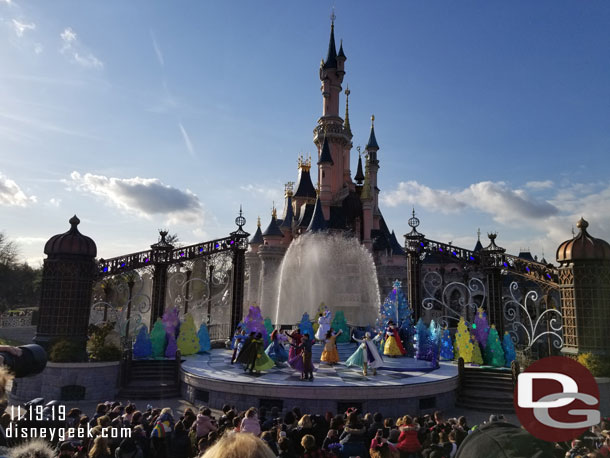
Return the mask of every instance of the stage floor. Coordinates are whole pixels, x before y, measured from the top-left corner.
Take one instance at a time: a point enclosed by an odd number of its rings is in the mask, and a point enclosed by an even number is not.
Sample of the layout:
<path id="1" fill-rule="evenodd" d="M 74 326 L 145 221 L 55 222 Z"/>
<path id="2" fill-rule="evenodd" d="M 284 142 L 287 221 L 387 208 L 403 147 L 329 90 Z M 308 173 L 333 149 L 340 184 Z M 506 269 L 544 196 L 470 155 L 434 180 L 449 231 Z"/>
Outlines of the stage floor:
<path id="1" fill-rule="evenodd" d="M 186 356 L 182 364 L 184 373 L 197 378 L 217 382 L 227 382 L 232 384 L 293 386 L 306 387 L 392 387 L 443 381 L 457 376 L 457 365 L 442 361 L 439 368 L 434 368 L 430 362 L 403 357 L 397 358 L 384 357 L 384 364 L 374 377 L 371 372 L 365 378 L 358 367 L 347 367 L 342 363 L 358 348 L 356 343 L 337 345 L 341 362 L 332 367 L 324 363 L 320 364 L 321 344 L 313 347 L 313 360 L 317 370 L 314 374 L 314 382 L 300 380 L 301 375 L 286 364 L 282 367 L 275 367 L 260 374 L 245 373 L 241 364 L 229 364 L 233 351 L 222 349 L 214 349 L 209 353 Z"/>

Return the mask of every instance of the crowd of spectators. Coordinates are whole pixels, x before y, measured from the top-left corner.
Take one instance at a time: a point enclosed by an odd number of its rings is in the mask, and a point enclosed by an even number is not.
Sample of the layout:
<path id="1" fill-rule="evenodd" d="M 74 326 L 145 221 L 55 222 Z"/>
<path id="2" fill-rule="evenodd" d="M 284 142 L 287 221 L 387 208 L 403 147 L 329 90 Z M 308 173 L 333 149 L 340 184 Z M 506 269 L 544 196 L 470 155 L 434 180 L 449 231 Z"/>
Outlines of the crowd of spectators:
<path id="1" fill-rule="evenodd" d="M 610 457 L 610 421 L 606 420 L 570 443 L 551 444 L 536 439 L 521 428 L 510 424 L 500 415 L 491 415 L 489 420 L 479 425 L 470 425 L 465 417 L 447 418 L 439 411 L 429 415 L 389 418 L 377 413 L 362 413 L 351 407 L 345 413 L 317 415 L 302 412 L 297 408 L 282 413 L 277 408 L 240 411 L 228 405 L 223 407 L 222 414 L 215 418 L 210 409 L 204 406 L 198 410 L 187 408 L 182 415 L 175 415 L 170 408 L 154 408 L 150 405 L 141 411 L 133 402 L 126 405 L 116 402 L 100 403 L 90 417 L 77 408 L 68 411 L 65 427 L 91 431 L 86 438 L 73 436 L 55 444 L 27 443 L 20 445 L 7 443 L 4 433 L 12 421 L 7 412 L 0 416 L 0 440 L 13 447 L 5 450 L 7 456 L 13 458 L 39 457 L 82 458 L 214 458 L 218 457 L 295 458 L 466 458 L 521 457 L 525 458 L 564 457 Z"/>

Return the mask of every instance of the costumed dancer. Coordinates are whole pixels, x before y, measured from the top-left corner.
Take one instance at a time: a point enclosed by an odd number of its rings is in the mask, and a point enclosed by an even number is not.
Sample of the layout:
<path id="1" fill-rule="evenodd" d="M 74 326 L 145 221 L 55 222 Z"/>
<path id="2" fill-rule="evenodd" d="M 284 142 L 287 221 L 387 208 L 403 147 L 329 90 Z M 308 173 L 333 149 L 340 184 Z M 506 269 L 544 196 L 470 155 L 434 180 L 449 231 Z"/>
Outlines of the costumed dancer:
<path id="1" fill-rule="evenodd" d="M 292 340 L 292 344 L 295 344 L 290 346 L 289 353 L 288 357 L 289 361 L 294 358 L 297 354 L 296 347 L 298 347 L 301 343 L 302 339 L 302 335 L 300 332 L 299 328 L 297 327 L 298 328 L 291 333 L 286 332 L 288 331 L 284 331 L 284 334 Z"/>
<path id="2" fill-rule="evenodd" d="M 240 327 L 238 327 L 234 335 L 232 343 L 233 355 L 232 353 L 231 363 L 232 365 L 236 361 L 237 355 L 240 353 L 247 338 L 245 330 Z"/>
<path id="3" fill-rule="evenodd" d="M 384 350 L 383 354 L 391 357 L 402 356 L 406 354 L 406 352 L 403 346 L 400 338 L 398 329 L 392 320 L 390 320 L 386 329 L 385 334 L 385 341 Z"/>
<path id="4" fill-rule="evenodd" d="M 356 351 L 349 357 L 345 364 L 347 366 L 357 366 L 362 368 L 364 377 L 368 375 L 368 368 L 373 369 L 373 375 L 377 374 L 377 368 L 382 366 L 383 360 L 379 352 L 376 344 L 381 338 L 381 334 L 378 334 L 375 338 L 371 338 L 371 334 L 367 332 L 361 341 L 353 336 L 351 338 L 360 344 Z"/>
<path id="5" fill-rule="evenodd" d="M 270 343 L 267 348 L 265 352 L 275 363 L 276 365 L 280 366 L 287 362 L 289 357 L 288 353 L 284 347 L 282 343 L 282 339 L 287 339 L 283 336 L 277 330 L 273 330 L 270 337 Z"/>
<path id="6" fill-rule="evenodd" d="M 312 362 L 312 347 L 315 343 L 315 339 L 310 339 L 308 334 L 303 334 L 301 344 L 297 346 L 293 344 L 290 345 L 295 348 L 296 354 L 295 358 L 289 359 L 289 364 L 293 369 L 301 371 L 301 380 L 308 380 L 313 381 L 313 372 L 315 369 Z"/>
<path id="7" fill-rule="evenodd" d="M 246 342 L 242 350 L 237 358 L 237 361 L 245 365 L 244 370 L 248 371 L 252 374 L 255 370 L 257 373 L 272 368 L 275 364 L 265 353 L 263 348 L 264 348 L 262 333 L 259 332 L 252 336 L 253 332 Z"/>
<path id="8" fill-rule="evenodd" d="M 327 333 L 331 328 L 331 314 L 330 310 L 326 310 L 323 314 L 320 314 L 318 321 L 319 326 L 317 331 L 315 335 L 315 338 L 320 341 L 324 341 L 325 337 Z"/>
<path id="9" fill-rule="evenodd" d="M 324 349 L 321 355 L 321 362 L 327 363 L 332 366 L 339 362 L 339 356 L 336 344 L 336 340 L 338 336 L 342 334 L 342 330 L 340 330 L 336 333 L 333 333 L 332 328 L 326 332 L 324 343 L 325 341 Z"/>

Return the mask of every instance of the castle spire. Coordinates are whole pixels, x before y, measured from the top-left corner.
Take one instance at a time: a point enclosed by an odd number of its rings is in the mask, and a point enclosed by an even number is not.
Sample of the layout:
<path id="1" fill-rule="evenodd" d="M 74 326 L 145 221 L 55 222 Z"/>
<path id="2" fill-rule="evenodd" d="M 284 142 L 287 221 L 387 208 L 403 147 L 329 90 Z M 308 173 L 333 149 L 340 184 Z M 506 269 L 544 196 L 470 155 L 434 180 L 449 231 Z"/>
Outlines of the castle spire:
<path id="1" fill-rule="evenodd" d="M 349 120 L 349 96 L 351 92 L 349 89 L 349 86 L 347 86 L 345 91 L 346 99 L 345 119 L 344 124 L 344 128 L 346 133 L 351 136 L 352 135 L 351 128 Z"/>
<path id="2" fill-rule="evenodd" d="M 359 145 L 357 148 L 358 152 L 358 161 L 357 170 L 356 174 L 354 178 L 357 183 L 357 184 L 361 185 L 365 177 L 363 173 L 362 164 L 362 159 Z"/>
<path id="3" fill-rule="evenodd" d="M 371 129 L 369 139 L 366 146 L 366 150 L 369 151 L 375 151 L 379 150 L 379 147 L 377 143 L 375 135 L 374 126 L 375 117 L 373 114 L 371 117 Z"/>
<path id="4" fill-rule="evenodd" d="M 334 31 L 334 21 L 336 17 L 333 10 L 331 17 L 331 30 L 328 50 L 326 59 L 323 67 L 327 69 L 332 68 L 337 68 L 337 54 L 335 42 Z"/>

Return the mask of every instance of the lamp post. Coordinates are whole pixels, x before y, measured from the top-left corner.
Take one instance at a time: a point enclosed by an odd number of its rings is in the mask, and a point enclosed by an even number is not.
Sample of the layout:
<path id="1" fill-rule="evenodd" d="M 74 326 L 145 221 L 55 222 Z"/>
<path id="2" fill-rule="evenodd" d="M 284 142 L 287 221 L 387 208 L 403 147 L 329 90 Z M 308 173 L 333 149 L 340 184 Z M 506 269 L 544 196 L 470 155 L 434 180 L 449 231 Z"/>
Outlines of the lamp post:
<path id="1" fill-rule="evenodd" d="M 214 265 L 210 263 L 209 267 L 208 288 L 209 289 L 208 296 L 208 302 L 207 313 L 208 317 L 207 322 L 208 326 L 211 325 L 211 314 L 212 292 L 212 287 L 213 275 Z"/>

